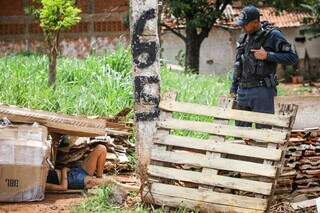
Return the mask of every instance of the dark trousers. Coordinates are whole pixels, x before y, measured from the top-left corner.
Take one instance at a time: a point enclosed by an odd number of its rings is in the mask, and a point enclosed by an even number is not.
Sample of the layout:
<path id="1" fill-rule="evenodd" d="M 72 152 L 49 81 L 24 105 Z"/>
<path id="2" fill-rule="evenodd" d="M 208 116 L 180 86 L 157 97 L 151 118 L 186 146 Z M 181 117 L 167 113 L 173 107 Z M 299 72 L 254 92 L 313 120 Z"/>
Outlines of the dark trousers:
<path id="1" fill-rule="evenodd" d="M 256 87 L 252 88 L 241 88 L 238 90 L 237 97 L 237 109 L 242 110 L 266 113 L 274 114 L 274 97 L 277 93 L 275 88 L 259 87 Z M 252 123 L 240 121 L 236 121 L 236 126 L 248 127 L 252 127 Z M 256 124 L 256 128 L 271 128 L 271 126 L 267 125 L 260 124 Z"/>

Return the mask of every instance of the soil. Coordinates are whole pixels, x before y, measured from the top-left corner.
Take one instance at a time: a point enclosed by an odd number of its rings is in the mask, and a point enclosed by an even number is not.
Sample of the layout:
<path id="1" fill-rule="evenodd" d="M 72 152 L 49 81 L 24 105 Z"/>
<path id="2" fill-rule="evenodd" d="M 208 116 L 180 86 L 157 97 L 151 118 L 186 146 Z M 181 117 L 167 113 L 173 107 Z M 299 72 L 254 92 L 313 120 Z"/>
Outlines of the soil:
<path id="1" fill-rule="evenodd" d="M 78 193 L 79 194 L 46 194 L 46 196 L 43 201 L 35 202 L 9 203 L 4 203 L 0 204 L 0 213 L 7 213 L 11 212 L 18 213 L 26 213 L 45 212 L 43 213 L 69 212 L 70 210 L 70 206 L 77 204 L 78 204 L 85 199 L 84 196 Z"/>

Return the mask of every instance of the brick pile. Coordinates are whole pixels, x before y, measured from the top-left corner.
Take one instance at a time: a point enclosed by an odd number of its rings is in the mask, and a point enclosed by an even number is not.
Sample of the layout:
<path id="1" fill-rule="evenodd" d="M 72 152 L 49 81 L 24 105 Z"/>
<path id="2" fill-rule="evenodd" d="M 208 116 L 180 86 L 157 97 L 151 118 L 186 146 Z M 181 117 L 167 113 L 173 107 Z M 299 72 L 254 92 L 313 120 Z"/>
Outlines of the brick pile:
<path id="1" fill-rule="evenodd" d="M 312 128 L 314 129 L 297 130 L 292 132 L 289 142 L 285 157 L 285 165 L 277 186 L 277 193 L 282 194 L 290 193 L 305 194 L 309 194 L 311 193 L 320 196 L 320 128 Z"/>

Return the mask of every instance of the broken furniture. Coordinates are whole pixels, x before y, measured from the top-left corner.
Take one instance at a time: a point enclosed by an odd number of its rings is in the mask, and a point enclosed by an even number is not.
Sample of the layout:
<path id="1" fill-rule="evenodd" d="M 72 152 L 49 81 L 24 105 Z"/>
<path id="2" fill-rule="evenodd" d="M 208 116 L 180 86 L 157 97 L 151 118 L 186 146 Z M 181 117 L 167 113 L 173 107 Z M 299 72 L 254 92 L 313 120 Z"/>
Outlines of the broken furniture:
<path id="1" fill-rule="evenodd" d="M 274 187 L 280 173 L 284 158 L 284 151 L 288 143 L 289 136 L 297 111 L 297 105 L 281 105 L 275 114 L 268 114 L 236 110 L 231 108 L 232 104 L 229 99 L 221 99 L 218 107 L 208 106 L 191 103 L 176 102 L 174 94 L 168 92 L 160 102 L 160 119 L 157 123 L 157 132 L 154 138 L 151 154 L 151 162 L 148 168 L 148 175 L 147 182 L 143 184 L 144 188 L 142 196 L 146 202 L 173 207 L 185 207 L 206 212 L 265 212 L 269 207 L 274 191 Z M 258 129 L 247 127 L 236 127 L 228 120 L 235 120 L 270 125 L 273 129 Z M 200 121 L 176 119 L 172 117 L 173 112 L 178 114 L 173 115 L 183 117 L 182 113 L 207 116 L 208 120 L 214 118 L 213 122 L 204 122 Z M 195 132 L 208 133 L 210 136 L 200 135 L 203 139 L 193 137 Z M 178 136 L 182 134 L 192 136 Z"/>

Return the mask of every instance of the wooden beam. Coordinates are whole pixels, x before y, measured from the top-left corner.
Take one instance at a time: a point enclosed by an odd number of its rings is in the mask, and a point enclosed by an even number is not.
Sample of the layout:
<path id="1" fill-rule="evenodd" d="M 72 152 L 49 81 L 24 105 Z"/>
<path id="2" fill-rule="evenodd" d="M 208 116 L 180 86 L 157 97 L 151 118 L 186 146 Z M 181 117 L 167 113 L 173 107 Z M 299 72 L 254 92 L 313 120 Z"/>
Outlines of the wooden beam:
<path id="1" fill-rule="evenodd" d="M 159 183 L 152 183 L 151 188 L 151 194 L 156 194 L 170 196 L 178 198 L 187 199 L 195 201 L 208 202 L 206 203 L 225 205 L 241 208 L 245 208 L 253 210 L 264 210 L 266 207 L 267 201 L 264 199 L 241 196 L 223 193 L 214 192 L 199 190 L 197 189 L 187 188 Z"/>
<path id="2" fill-rule="evenodd" d="M 38 110 L 32 110 L 24 108 L 20 108 L 15 106 L 0 105 L 0 117 L 5 117 L 13 122 L 28 123 L 32 123 L 36 122 L 44 126 L 48 127 L 49 131 L 57 133 L 89 137 L 94 136 L 104 135 L 110 131 L 111 134 L 122 135 L 126 135 L 129 133 L 128 128 L 123 125 L 118 124 L 110 122 L 108 122 L 104 119 L 93 119 L 77 116 L 72 116 L 54 113 L 47 112 Z"/>
<path id="3" fill-rule="evenodd" d="M 286 131 L 278 131 L 266 129 L 257 129 L 246 127 L 240 127 L 228 125 L 216 124 L 206 122 L 190 121 L 174 119 L 169 119 L 171 120 L 161 121 L 157 122 L 158 127 L 162 128 L 171 129 L 184 130 L 202 132 L 212 134 L 230 136 L 236 137 L 247 138 L 255 140 L 258 142 L 273 143 L 281 143 L 279 144 L 285 143 L 288 132 Z"/>
<path id="4" fill-rule="evenodd" d="M 227 212 L 248 213 L 262 213 L 265 211 L 261 210 L 255 210 L 251 209 L 243 208 L 227 205 L 215 204 L 201 201 L 182 198 L 174 196 L 171 196 L 153 193 L 153 194 L 147 193 L 149 192 L 144 191 L 143 194 L 144 197 L 147 202 L 154 203 L 160 206 L 181 207 L 182 209 L 186 208 L 191 210 L 195 210 L 195 212 L 206 212 L 210 213 L 223 212 Z M 189 211 L 192 212 L 194 211 Z"/>
<path id="5" fill-rule="evenodd" d="M 208 159 L 206 155 L 188 152 L 176 151 L 174 152 L 158 150 L 159 149 L 153 149 L 151 155 L 151 159 L 154 160 L 179 164 L 184 164 L 191 165 L 199 167 L 203 167 L 217 169 L 222 170 L 242 172 L 259 175 L 267 177 L 275 177 L 276 173 L 276 168 L 270 165 L 265 165 L 258 163 L 249 162 L 245 161 L 222 158 Z"/>
<path id="6" fill-rule="evenodd" d="M 196 183 L 213 186 L 224 187 L 232 189 L 236 189 L 251 192 L 267 195 L 269 195 L 271 191 L 272 184 L 263 182 L 243 179 L 224 176 L 218 175 L 212 175 L 208 176 L 200 172 L 171 168 L 152 165 L 149 165 L 148 170 L 148 174 L 155 176 L 164 178 L 190 182 Z"/>
<path id="7" fill-rule="evenodd" d="M 159 107 L 164 110 L 169 111 L 187 113 L 207 116 L 211 116 L 216 118 L 227 119 L 237 120 L 256 123 L 270 125 L 274 126 L 287 127 L 289 126 L 290 117 L 286 116 L 282 116 L 274 114 L 270 114 L 254 112 L 219 107 L 209 106 L 191 103 L 176 102 L 172 101 L 171 102 L 167 101 L 161 101 Z"/>
<path id="8" fill-rule="evenodd" d="M 155 138 L 154 143 L 179 147 L 189 148 L 193 149 L 210 151 L 220 153 L 231 154 L 249 157 L 278 161 L 280 158 L 282 153 L 281 150 L 270 149 L 261 147 L 254 146 L 250 146 L 243 144 L 232 143 L 234 142 L 232 141 L 218 142 L 214 140 L 208 139 L 210 140 L 199 139 L 188 137 L 179 136 L 173 135 L 169 135 L 164 137 L 159 138 Z"/>

